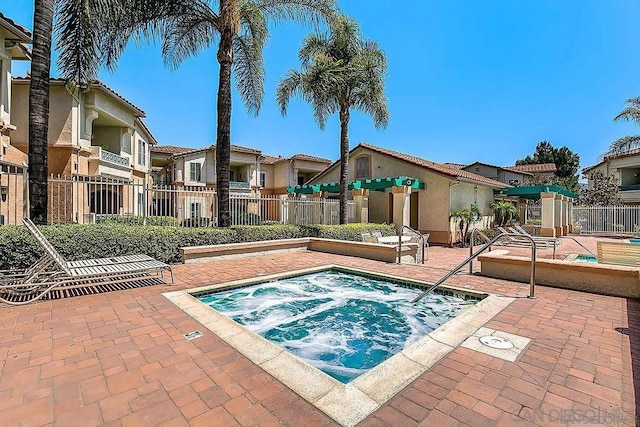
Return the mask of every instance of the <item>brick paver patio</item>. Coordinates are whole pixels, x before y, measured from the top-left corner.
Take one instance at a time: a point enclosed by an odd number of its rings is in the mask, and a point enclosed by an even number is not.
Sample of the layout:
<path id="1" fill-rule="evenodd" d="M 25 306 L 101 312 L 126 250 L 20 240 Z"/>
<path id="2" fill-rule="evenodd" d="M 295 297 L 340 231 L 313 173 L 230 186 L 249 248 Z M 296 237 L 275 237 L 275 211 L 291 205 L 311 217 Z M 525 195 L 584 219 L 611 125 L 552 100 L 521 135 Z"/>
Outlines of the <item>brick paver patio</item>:
<path id="1" fill-rule="evenodd" d="M 162 292 L 328 264 L 336 264 L 432 281 L 469 253 L 463 249 L 432 248 L 428 266 L 398 265 L 312 252 L 288 253 L 175 267 L 176 285 L 152 287 L 38 303 L 21 307 L 0 307 L 0 425 L 120 426 L 193 425 L 290 425 L 295 426 L 334 425 L 333 421 L 266 373 L 165 299 Z M 447 283 L 520 298 L 485 325 L 491 328 L 532 338 L 532 342 L 515 363 L 458 347 L 362 423 L 367 426 L 528 425 L 606 424 L 635 425 L 636 395 L 640 382 L 640 305 L 639 301 L 539 286 L 536 299 L 527 299 L 528 285 L 459 274 Z M 203 330 L 204 337 L 188 342 L 182 335 L 193 330 Z M 568 244 L 563 247 L 564 252 L 582 252 Z M 593 248 L 593 239 L 583 239 Z"/>

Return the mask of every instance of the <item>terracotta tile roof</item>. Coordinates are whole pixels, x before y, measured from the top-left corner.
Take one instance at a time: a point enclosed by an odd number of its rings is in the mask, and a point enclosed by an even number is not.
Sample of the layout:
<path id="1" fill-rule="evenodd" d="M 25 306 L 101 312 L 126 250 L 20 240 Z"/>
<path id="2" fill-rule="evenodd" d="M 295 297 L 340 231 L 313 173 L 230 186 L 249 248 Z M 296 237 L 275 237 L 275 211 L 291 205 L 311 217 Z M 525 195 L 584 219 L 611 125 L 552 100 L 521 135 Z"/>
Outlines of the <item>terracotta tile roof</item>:
<path id="1" fill-rule="evenodd" d="M 331 163 L 331 160 L 315 156 L 313 156 L 305 154 L 296 154 L 290 158 L 293 159 L 311 161 L 329 164 Z"/>
<path id="2" fill-rule="evenodd" d="M 1 26 L 16 36 L 19 41 L 27 43 L 31 43 L 32 33 L 26 28 L 20 25 L 0 12 L 0 26 Z"/>
<path id="3" fill-rule="evenodd" d="M 362 147 L 397 159 L 429 170 L 436 173 L 447 176 L 451 178 L 464 180 L 481 183 L 492 187 L 503 188 L 511 187 L 510 185 L 500 182 L 466 171 L 430 161 L 388 149 L 364 143 L 360 143 L 349 152 L 352 153 L 357 149 Z M 310 180 L 314 181 L 340 162 L 337 160 Z"/>
<path id="4" fill-rule="evenodd" d="M 251 148 L 242 146 L 235 145 L 231 144 L 231 151 L 241 152 L 253 154 L 262 154 L 261 150 Z M 215 144 L 210 147 L 215 149 Z"/>
<path id="5" fill-rule="evenodd" d="M 636 148 L 625 152 L 614 154 L 607 156 L 604 157 L 605 160 L 620 158 L 637 155 L 640 154 L 640 148 Z"/>
<path id="6" fill-rule="evenodd" d="M 189 148 L 169 145 L 157 145 L 159 146 L 154 146 L 150 148 L 151 152 L 170 154 L 178 154 L 186 152 L 193 151 L 194 149 L 193 148 Z"/>
<path id="7" fill-rule="evenodd" d="M 363 147 L 407 162 L 433 171 L 440 174 L 451 177 L 464 179 L 485 184 L 494 187 L 504 188 L 509 186 L 509 185 L 460 169 L 456 169 L 437 163 L 395 151 L 379 147 L 364 143 L 361 143 L 353 149 Z"/>
<path id="8" fill-rule="evenodd" d="M 304 154 L 299 153 L 294 155 L 290 157 L 284 157 L 280 156 L 276 157 L 275 156 L 263 155 L 263 160 L 260 161 L 264 164 L 273 164 L 286 161 L 295 160 L 299 160 L 310 161 L 328 164 L 332 162 L 331 160 L 315 156 Z"/>
<path id="9" fill-rule="evenodd" d="M 604 157 L 602 161 L 594 165 L 583 168 L 581 172 L 585 173 L 605 163 L 609 160 L 633 156 L 640 154 L 640 148 L 636 148 L 625 152 L 609 155 Z"/>
<path id="10" fill-rule="evenodd" d="M 498 169 L 499 170 L 506 170 L 519 173 L 525 175 L 533 176 L 533 173 L 522 170 L 514 170 L 512 166 L 508 166 L 504 167 L 482 162 L 477 161 L 464 167 L 465 169 L 474 165 L 482 165 Z"/>
<path id="11" fill-rule="evenodd" d="M 276 157 L 268 155 L 263 155 L 261 159 L 261 163 L 266 164 L 274 164 L 284 159 L 281 157 Z"/>
<path id="12" fill-rule="evenodd" d="M 446 166 L 455 169 L 462 169 L 466 167 L 468 165 L 455 163 L 447 162 L 442 164 Z"/>
<path id="13" fill-rule="evenodd" d="M 555 172 L 557 169 L 555 163 L 546 163 L 544 164 L 539 164 L 519 165 L 504 167 L 504 169 L 520 172 L 540 173 L 549 172 Z"/>
<path id="14" fill-rule="evenodd" d="M 174 158 L 180 157 L 191 154 L 199 152 L 206 151 L 210 149 L 215 149 L 217 145 L 213 144 L 210 146 L 198 149 L 187 149 L 187 151 L 179 152 L 173 155 Z M 260 155 L 262 151 L 247 147 L 235 145 L 231 144 L 231 151 L 246 153 Z"/>
<path id="15" fill-rule="evenodd" d="M 108 95 L 120 101 L 132 109 L 137 117 L 145 117 L 145 112 L 141 109 L 136 106 L 114 90 L 109 87 L 99 80 L 96 80 L 91 83 L 91 89 L 99 89 Z M 20 77 L 14 77 L 12 82 L 23 83 L 30 82 L 30 75 Z M 66 84 L 65 79 L 59 78 L 50 78 L 51 85 L 62 85 Z"/>

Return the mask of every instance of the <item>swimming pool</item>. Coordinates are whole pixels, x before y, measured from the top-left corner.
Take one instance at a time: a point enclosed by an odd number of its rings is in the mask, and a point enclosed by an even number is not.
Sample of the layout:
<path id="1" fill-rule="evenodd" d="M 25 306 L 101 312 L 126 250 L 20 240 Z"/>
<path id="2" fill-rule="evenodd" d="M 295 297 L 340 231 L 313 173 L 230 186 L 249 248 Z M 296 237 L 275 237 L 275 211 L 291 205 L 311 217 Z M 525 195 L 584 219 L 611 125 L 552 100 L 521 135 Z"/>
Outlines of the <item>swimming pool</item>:
<path id="1" fill-rule="evenodd" d="M 217 337 L 242 354 L 256 365 L 343 426 L 355 426 L 461 344 L 513 301 L 513 298 L 491 295 L 465 287 L 442 286 L 438 288 L 440 295 L 460 297 L 468 305 L 447 321 L 414 342 L 407 344 L 396 353 L 372 367 L 347 383 L 340 381 L 293 354 L 282 346 L 272 342 L 202 302 L 197 297 L 210 296 L 214 293 L 232 291 L 248 292 L 248 287 L 264 284 L 279 285 L 284 281 L 315 273 L 334 271 L 348 273 L 375 281 L 379 280 L 390 283 L 389 290 L 379 290 L 368 294 L 388 294 L 397 300 L 397 308 L 411 305 L 409 301 L 418 293 L 431 285 L 418 280 L 333 265 L 326 265 L 302 270 L 285 272 L 268 276 L 260 276 L 190 289 L 162 293 L 165 297 Z M 352 331 L 344 326 L 341 330 L 346 335 Z M 404 300 L 403 292 L 410 292 L 410 296 Z M 371 305 L 379 308 L 376 302 Z M 380 325 L 382 331 L 386 325 Z"/>
<path id="2" fill-rule="evenodd" d="M 578 262 L 596 263 L 598 262 L 597 257 L 594 256 L 589 254 L 579 254 L 572 260 Z"/>
<path id="3" fill-rule="evenodd" d="M 476 303 L 480 299 L 438 292 L 429 295 L 416 304 L 409 303 L 421 290 L 394 283 L 388 279 L 377 278 L 334 269 L 225 291 L 195 295 L 200 301 L 295 355 L 341 382 L 347 383 L 400 351 Z"/>

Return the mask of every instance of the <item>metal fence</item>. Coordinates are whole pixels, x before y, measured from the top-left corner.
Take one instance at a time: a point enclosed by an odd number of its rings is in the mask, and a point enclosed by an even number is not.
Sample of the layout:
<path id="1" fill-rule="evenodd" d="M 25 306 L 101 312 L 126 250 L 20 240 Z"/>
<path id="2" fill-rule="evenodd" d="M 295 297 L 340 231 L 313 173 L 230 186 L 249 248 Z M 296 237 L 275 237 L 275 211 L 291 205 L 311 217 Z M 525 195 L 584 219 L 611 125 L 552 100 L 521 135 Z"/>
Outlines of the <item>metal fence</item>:
<path id="1" fill-rule="evenodd" d="M 73 223 L 106 223 L 111 222 L 147 225 L 163 225 L 189 227 L 217 226 L 217 199 L 215 190 L 203 187 L 181 187 L 165 185 L 149 185 L 122 180 L 80 176 L 66 177 L 58 176 L 49 178 L 49 221 L 54 224 Z M 231 193 L 230 198 L 230 209 L 232 225 L 257 225 L 274 223 L 306 225 L 313 224 L 339 224 L 339 201 L 334 199 L 291 198 L 285 195 L 262 195 L 246 193 Z M 355 219 L 355 207 L 353 201 L 348 202 L 348 221 L 352 223 Z"/>
<path id="2" fill-rule="evenodd" d="M 17 224 L 21 223 L 23 216 L 28 215 L 28 197 L 26 197 L 28 180 L 27 167 L 0 161 L 0 225 L 9 224 Z"/>
<path id="3" fill-rule="evenodd" d="M 640 206 L 614 206 L 592 207 L 579 207 L 577 206 L 573 208 L 573 224 L 579 226 L 581 234 L 604 234 L 608 235 L 625 234 L 634 234 L 640 231 Z"/>

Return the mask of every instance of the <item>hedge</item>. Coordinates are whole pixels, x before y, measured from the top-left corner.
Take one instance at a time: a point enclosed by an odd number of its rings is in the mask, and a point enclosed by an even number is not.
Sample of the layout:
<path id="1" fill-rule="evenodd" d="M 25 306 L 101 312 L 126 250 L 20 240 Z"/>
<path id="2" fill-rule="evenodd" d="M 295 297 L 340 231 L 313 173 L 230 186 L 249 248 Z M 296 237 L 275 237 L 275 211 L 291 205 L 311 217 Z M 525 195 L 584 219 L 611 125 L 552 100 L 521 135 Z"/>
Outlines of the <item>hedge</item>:
<path id="1" fill-rule="evenodd" d="M 317 237 L 343 240 L 360 241 L 362 232 L 379 230 L 385 235 L 394 234 L 394 226 L 384 224 L 355 224 L 331 226 L 318 225 L 310 226 L 283 225 L 239 226 L 228 228 L 190 228 L 115 224 L 108 222 L 98 225 L 58 225 L 41 227 L 42 232 L 66 260 L 74 260 L 143 253 L 161 261 L 171 263 L 181 262 L 179 247 L 208 245 L 305 237 Z M 40 247 L 24 226 L 1 226 L 0 231 L 0 270 L 26 268 L 34 263 L 42 254 Z"/>

